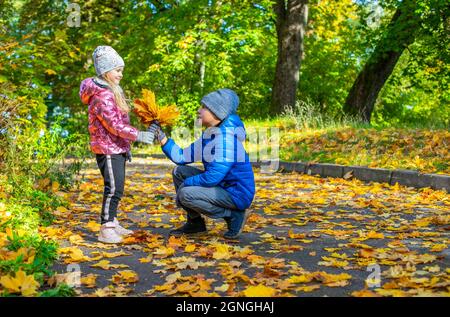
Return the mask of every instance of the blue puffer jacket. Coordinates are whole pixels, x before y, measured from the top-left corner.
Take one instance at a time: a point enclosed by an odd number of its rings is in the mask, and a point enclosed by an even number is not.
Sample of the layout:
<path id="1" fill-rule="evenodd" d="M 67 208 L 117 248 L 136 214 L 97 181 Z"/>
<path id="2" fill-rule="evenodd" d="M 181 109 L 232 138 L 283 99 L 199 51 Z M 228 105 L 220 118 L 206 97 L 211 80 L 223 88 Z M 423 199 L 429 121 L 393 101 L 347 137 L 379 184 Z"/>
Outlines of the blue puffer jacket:
<path id="1" fill-rule="evenodd" d="M 231 196 L 236 206 L 240 210 L 244 210 L 250 206 L 255 194 L 255 186 L 253 170 L 246 152 L 242 144 L 245 139 L 245 129 L 244 125 L 237 114 L 232 114 L 225 119 L 218 127 L 206 129 L 203 133 L 201 137 L 185 149 L 181 149 L 172 139 L 168 140 L 162 149 L 166 156 L 172 160 L 175 164 L 182 165 L 202 161 L 205 170 L 203 173 L 187 178 L 184 182 L 184 186 L 199 186 L 208 187 L 219 186 L 225 189 Z"/>

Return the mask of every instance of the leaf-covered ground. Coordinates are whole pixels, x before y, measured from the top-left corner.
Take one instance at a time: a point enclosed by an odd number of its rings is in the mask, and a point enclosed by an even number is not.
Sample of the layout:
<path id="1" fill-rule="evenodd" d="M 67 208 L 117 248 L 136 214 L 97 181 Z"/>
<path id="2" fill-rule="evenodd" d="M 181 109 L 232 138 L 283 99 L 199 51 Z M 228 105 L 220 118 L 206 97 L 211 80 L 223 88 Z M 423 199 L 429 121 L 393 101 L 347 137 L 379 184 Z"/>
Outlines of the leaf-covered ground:
<path id="1" fill-rule="evenodd" d="M 54 268 L 60 273 L 50 283 L 54 284 L 76 278 L 77 264 L 81 270 L 81 286 L 76 291 L 82 296 L 344 296 L 446 296 L 450 295 L 449 241 L 450 219 L 450 195 L 444 192 L 427 189 L 419 190 L 381 184 L 365 184 L 357 180 L 327 179 L 297 174 L 262 174 L 256 169 L 257 196 L 252 207 L 253 212 L 239 242 L 229 242 L 221 237 L 225 230 L 225 222 L 208 220 L 209 234 L 186 238 L 168 238 L 168 231 L 184 222 L 184 212 L 175 206 L 171 174 L 172 164 L 167 161 L 136 157 L 127 167 L 126 193 L 121 203 L 119 219 L 123 225 L 137 231 L 121 245 L 107 245 L 97 242 L 98 224 L 102 195 L 102 178 L 93 162 L 83 173 L 84 180 L 79 189 L 67 194 L 72 204 L 69 209 L 59 208 L 57 221 L 51 227 L 41 228 L 43 234 L 60 242 L 60 259 Z M 376 272 L 379 267 L 381 274 L 378 279 Z"/>
<path id="2" fill-rule="evenodd" d="M 388 128 L 379 130 L 372 128 L 342 128 L 328 131 L 313 130 L 307 133 L 297 130 L 288 130 L 282 133 L 281 140 L 282 148 L 280 154 L 282 160 L 293 161 L 327 162 L 345 165 L 359 165 L 377 168 L 400 169 L 409 169 L 427 173 L 435 173 L 450 174 L 450 131 L 444 130 L 410 129 Z"/>

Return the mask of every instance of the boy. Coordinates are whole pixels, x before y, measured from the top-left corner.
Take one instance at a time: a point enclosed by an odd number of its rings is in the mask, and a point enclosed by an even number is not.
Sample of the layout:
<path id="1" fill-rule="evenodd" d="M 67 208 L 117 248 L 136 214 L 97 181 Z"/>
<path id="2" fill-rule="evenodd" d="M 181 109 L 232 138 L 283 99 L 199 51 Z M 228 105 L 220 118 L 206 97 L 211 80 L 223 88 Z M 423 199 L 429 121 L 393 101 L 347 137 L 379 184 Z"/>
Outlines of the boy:
<path id="1" fill-rule="evenodd" d="M 229 89 L 220 89 L 203 97 L 201 101 L 202 106 L 198 112 L 198 118 L 206 128 L 201 137 L 185 149 L 181 149 L 172 139 L 167 138 L 159 125 L 155 134 L 166 156 L 177 164 L 172 173 L 176 194 L 176 204 L 187 212 L 187 222 L 181 227 L 171 231 L 170 235 L 176 236 L 207 232 L 203 216 L 207 216 L 215 219 L 222 218 L 226 221 L 228 230 L 223 237 L 229 239 L 237 239 L 242 231 L 249 214 L 248 209 L 252 202 L 255 192 L 254 174 L 248 156 L 242 144 L 245 139 L 245 127 L 236 112 L 239 103 L 239 99 L 235 92 Z M 202 160 L 204 171 L 191 166 L 185 165 Z"/>

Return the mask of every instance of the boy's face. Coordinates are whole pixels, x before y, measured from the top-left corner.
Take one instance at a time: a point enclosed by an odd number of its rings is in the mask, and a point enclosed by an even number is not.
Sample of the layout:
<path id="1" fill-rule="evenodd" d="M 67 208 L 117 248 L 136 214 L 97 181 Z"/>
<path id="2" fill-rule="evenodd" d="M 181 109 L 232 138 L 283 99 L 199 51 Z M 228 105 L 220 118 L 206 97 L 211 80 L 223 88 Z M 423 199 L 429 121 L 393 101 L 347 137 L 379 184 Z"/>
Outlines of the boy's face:
<path id="1" fill-rule="evenodd" d="M 106 73 L 105 76 L 116 85 L 120 85 L 119 84 L 123 76 L 123 67 L 118 67 Z"/>
<path id="2" fill-rule="evenodd" d="M 210 110 L 203 105 L 202 104 L 198 111 L 198 119 L 201 120 L 202 125 L 206 127 L 209 127 L 216 126 L 220 121 Z"/>

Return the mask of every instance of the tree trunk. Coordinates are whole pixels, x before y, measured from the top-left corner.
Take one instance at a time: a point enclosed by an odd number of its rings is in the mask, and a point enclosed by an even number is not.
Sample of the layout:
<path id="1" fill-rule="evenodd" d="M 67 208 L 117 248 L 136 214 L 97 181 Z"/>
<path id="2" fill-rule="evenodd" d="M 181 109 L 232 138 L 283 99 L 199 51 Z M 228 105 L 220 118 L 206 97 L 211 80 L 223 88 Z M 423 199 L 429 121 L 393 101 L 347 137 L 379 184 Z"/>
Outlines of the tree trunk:
<path id="1" fill-rule="evenodd" d="M 413 1 L 407 0 L 402 3 L 395 13 L 386 31 L 386 36 L 383 37 L 377 45 L 375 50 L 358 76 L 351 89 L 348 95 L 343 109 L 346 114 L 359 119 L 363 122 L 370 123 L 372 112 L 379 93 L 393 71 L 402 53 L 414 40 L 417 30 L 420 26 L 418 18 L 414 14 L 414 6 Z"/>
<path id="2" fill-rule="evenodd" d="M 278 51 L 274 82 L 272 92 L 271 112 L 275 114 L 283 113 L 287 106 L 294 106 L 296 99 L 296 92 L 299 79 L 300 62 L 303 55 L 303 40 L 307 23 L 308 11 L 307 0 L 276 0 L 273 6 L 276 16 L 276 26 L 278 45 Z"/>
<path id="3" fill-rule="evenodd" d="M 195 55 L 195 61 L 196 73 L 197 81 L 195 84 L 195 88 L 200 92 L 200 96 L 204 94 L 204 85 L 206 68 L 206 64 L 204 60 L 205 58 L 206 47 L 206 43 L 202 40 L 198 40 L 195 45 L 198 47 L 198 51 Z"/>

